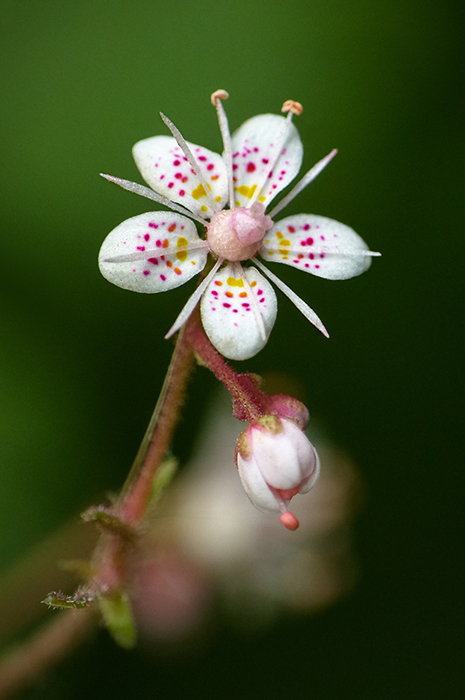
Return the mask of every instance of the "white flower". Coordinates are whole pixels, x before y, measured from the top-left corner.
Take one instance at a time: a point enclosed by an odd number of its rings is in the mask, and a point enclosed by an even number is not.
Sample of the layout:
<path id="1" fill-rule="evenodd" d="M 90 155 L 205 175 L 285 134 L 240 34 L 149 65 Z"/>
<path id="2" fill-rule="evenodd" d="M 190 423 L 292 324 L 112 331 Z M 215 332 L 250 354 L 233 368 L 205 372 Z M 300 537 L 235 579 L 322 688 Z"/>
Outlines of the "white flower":
<path id="1" fill-rule="evenodd" d="M 317 452 L 300 427 L 290 419 L 266 415 L 257 424 L 252 424 L 243 432 L 238 441 L 236 459 L 240 477 L 247 495 L 255 507 L 264 512 L 281 512 L 280 520 L 288 529 L 295 530 L 299 525 L 297 518 L 288 511 L 289 501 L 298 493 L 306 493 L 313 487 L 319 475 L 320 464 Z"/>
<path id="2" fill-rule="evenodd" d="M 328 279 L 346 279 L 362 273 L 370 266 L 372 253 L 361 238 L 349 227 L 325 217 L 307 214 L 293 215 L 273 224 L 272 218 L 318 175 L 335 154 L 335 150 L 314 166 L 267 216 L 264 209 L 296 176 L 301 166 L 303 149 L 298 132 L 292 122 L 292 115 L 303 111 L 298 103 L 289 100 L 282 106 L 288 117 L 265 114 L 248 119 L 231 137 L 221 100 L 228 94 L 220 89 L 211 96 L 217 109 L 224 146 L 223 156 L 184 140 L 172 121 L 161 115 L 174 137 L 158 136 L 139 141 L 133 148 L 134 159 L 143 177 L 152 189 L 107 175 L 103 177 L 127 189 L 163 204 L 175 212 L 149 212 L 124 221 L 107 236 L 100 251 L 99 266 L 104 277 L 122 288 L 148 293 L 165 291 L 181 285 L 203 270 L 210 252 L 215 262 L 212 268 L 193 293 L 166 336 L 170 337 L 184 324 L 200 299 L 202 323 L 213 345 L 227 358 L 242 360 L 251 357 L 265 346 L 276 318 L 277 302 L 273 289 L 263 273 L 286 294 L 306 317 L 327 336 L 327 331 L 314 311 L 257 259 L 257 253 L 267 261 L 280 262 Z M 206 228 L 206 238 L 200 238 L 192 218 Z M 241 263 L 251 259 L 255 266 L 244 268 Z"/>

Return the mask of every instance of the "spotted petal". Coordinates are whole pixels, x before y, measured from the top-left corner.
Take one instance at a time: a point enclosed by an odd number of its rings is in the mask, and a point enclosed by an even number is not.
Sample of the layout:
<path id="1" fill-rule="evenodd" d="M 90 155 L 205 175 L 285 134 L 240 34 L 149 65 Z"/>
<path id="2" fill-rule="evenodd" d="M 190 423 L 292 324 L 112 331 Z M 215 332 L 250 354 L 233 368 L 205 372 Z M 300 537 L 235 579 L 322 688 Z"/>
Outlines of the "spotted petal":
<path id="1" fill-rule="evenodd" d="M 226 357 L 236 360 L 245 360 L 257 354 L 265 345 L 274 324 L 277 312 L 277 302 L 275 294 L 269 283 L 253 266 L 244 270 L 240 265 L 230 263 L 219 271 L 207 288 L 202 298 L 201 305 L 202 323 L 209 338 L 218 351 Z"/>
<path id="2" fill-rule="evenodd" d="M 139 141 L 133 148 L 133 154 L 136 164 L 144 179 L 155 191 L 173 201 L 181 204 L 198 216 L 209 218 L 216 212 L 223 208 L 228 198 L 228 186 L 226 166 L 220 155 L 200 146 L 189 143 L 187 144 L 196 160 L 207 187 L 208 193 L 191 167 L 186 156 L 174 138 L 166 136 L 157 136 Z"/>
<path id="3" fill-rule="evenodd" d="M 302 162 L 303 148 L 297 129 L 289 119 L 274 114 L 263 114 L 247 120 L 232 136 L 233 166 L 233 178 L 236 206 L 249 206 L 256 198 L 266 206 L 275 196 L 293 180 L 299 171 Z"/>
<path id="4" fill-rule="evenodd" d="M 208 252 L 208 244 L 199 238 L 196 227 L 193 222 L 181 215 L 171 212 L 148 212 L 124 221 L 109 234 L 102 245 L 99 256 L 100 271 L 106 279 L 122 288 L 145 293 L 155 293 L 178 287 L 203 269 L 206 263 Z"/>
<path id="5" fill-rule="evenodd" d="M 371 263 L 371 257 L 380 254 L 370 252 L 366 244 L 350 227 L 331 219 L 317 215 L 301 214 L 288 217 L 275 224 L 267 233 L 259 253 L 266 261 L 283 263 L 327 279 L 338 280 L 346 279 L 359 275 L 368 269 Z"/>

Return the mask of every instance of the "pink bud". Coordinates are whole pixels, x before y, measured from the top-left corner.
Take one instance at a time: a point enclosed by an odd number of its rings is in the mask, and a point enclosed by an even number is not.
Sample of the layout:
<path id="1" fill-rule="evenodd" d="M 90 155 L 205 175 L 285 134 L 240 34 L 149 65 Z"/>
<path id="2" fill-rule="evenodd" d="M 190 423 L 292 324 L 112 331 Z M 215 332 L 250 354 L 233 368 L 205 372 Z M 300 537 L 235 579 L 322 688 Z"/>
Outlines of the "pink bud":
<path id="1" fill-rule="evenodd" d="M 295 530 L 299 525 L 297 518 L 288 511 L 288 505 L 292 497 L 299 493 L 305 493 L 313 487 L 319 475 L 319 460 L 316 450 L 298 425 L 291 419 L 267 415 L 257 423 L 249 425 L 239 438 L 237 446 L 236 459 L 240 477 L 247 495 L 255 507 L 264 512 L 274 512 L 281 513 L 280 520 L 289 530 Z"/>

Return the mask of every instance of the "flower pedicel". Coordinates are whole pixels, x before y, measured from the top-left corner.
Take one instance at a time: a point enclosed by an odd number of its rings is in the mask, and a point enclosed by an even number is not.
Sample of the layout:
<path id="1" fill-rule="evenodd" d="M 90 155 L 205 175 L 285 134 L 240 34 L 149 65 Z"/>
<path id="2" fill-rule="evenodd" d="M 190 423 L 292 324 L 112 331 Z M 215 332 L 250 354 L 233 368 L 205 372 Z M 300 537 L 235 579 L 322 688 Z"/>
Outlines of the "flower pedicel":
<path id="1" fill-rule="evenodd" d="M 150 212 L 125 220 L 107 236 L 100 251 L 99 266 L 104 277 L 120 287 L 138 292 L 155 293 L 178 287 L 204 269 L 210 253 L 214 261 L 213 267 L 197 287 L 166 336 L 170 338 L 185 322 L 201 298 L 202 323 L 211 342 L 227 358 L 241 360 L 254 356 L 266 343 L 276 318 L 277 302 L 272 286 L 262 273 L 287 295 L 308 320 L 327 336 L 327 331 L 315 312 L 257 259 L 258 254 L 266 261 L 283 263 L 327 279 L 348 279 L 366 271 L 376 253 L 370 252 L 362 239 L 348 226 L 322 216 L 307 214 L 292 215 L 274 224 L 273 217 L 319 174 L 338 151 L 333 150 L 313 167 L 267 215 L 264 209 L 294 179 L 302 165 L 303 147 L 291 116 L 302 112 L 301 104 L 290 100 L 282 106 L 288 117 L 265 114 L 248 119 L 231 137 L 222 102 L 229 95 L 222 89 L 212 94 L 212 102 L 216 106 L 224 145 L 223 156 L 186 141 L 171 121 L 161 115 L 174 137 L 158 136 L 139 141 L 133 148 L 135 162 L 150 188 L 107 175 L 102 176 L 126 189 L 169 207 L 173 212 Z M 206 228 L 206 238 L 201 238 L 192 219 Z M 254 266 L 244 267 L 241 263 L 252 260 Z"/>

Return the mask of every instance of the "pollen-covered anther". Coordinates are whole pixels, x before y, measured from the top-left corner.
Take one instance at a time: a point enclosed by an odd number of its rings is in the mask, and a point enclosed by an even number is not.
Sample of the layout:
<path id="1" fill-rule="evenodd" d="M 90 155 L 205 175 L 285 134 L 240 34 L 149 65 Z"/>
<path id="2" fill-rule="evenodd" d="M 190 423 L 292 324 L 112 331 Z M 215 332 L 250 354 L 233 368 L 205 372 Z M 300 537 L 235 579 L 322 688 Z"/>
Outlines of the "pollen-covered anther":
<path id="1" fill-rule="evenodd" d="M 292 100 L 288 100 L 284 102 L 281 110 L 283 113 L 290 112 L 295 115 L 299 115 L 303 112 L 303 108 L 302 104 L 296 101 Z"/>
<path id="2" fill-rule="evenodd" d="M 228 98 L 229 94 L 226 90 L 222 89 L 219 89 L 214 92 L 213 92 L 211 96 L 211 100 L 212 104 L 216 107 L 217 105 L 217 101 L 220 100 L 224 100 Z"/>
<path id="3" fill-rule="evenodd" d="M 299 521 L 294 514 L 289 511 L 285 511 L 280 515 L 279 519 L 282 524 L 289 530 L 294 531 L 298 529 L 300 525 Z"/>

